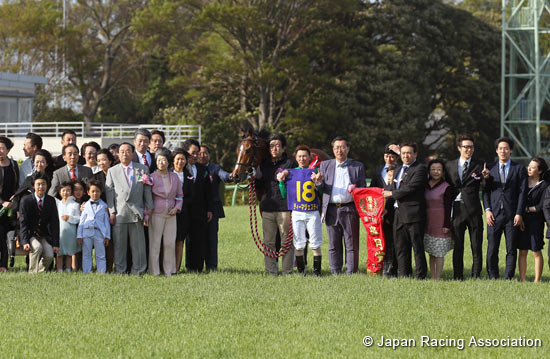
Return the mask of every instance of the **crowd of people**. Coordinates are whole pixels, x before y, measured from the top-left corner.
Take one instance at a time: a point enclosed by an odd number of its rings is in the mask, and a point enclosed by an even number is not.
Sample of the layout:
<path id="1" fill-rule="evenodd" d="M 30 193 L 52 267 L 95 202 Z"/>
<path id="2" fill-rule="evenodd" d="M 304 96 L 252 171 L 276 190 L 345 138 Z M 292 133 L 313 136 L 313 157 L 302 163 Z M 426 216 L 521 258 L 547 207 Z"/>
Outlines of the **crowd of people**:
<path id="1" fill-rule="evenodd" d="M 43 139 L 35 133 L 27 133 L 24 144 L 25 159 L 20 166 L 8 155 L 14 144 L 9 138 L 0 136 L 0 272 L 6 272 L 9 260 L 12 267 L 15 255 L 26 255 L 29 272 L 36 273 L 51 270 L 66 272 L 81 270 L 85 273 L 92 272 L 94 260 L 97 272 L 142 274 L 146 272 L 156 275 L 170 276 L 178 273 L 182 264 L 185 241 L 185 265 L 188 271 L 216 270 L 218 265 L 218 222 L 224 215 L 219 189 L 220 181 L 229 182 L 229 174 L 218 165 L 211 164 L 209 148 L 192 139 L 186 140 L 181 147 L 172 151 L 165 147 L 165 134 L 159 130 L 138 129 L 134 136 L 133 143 L 125 142 L 104 148 L 95 142 L 86 143 L 78 148 L 76 132 L 69 130 L 61 135 L 61 155 L 55 158 L 43 147 Z"/>
<path id="2" fill-rule="evenodd" d="M 464 134 L 457 137 L 458 158 L 448 161 L 433 158 L 427 164 L 418 159 L 417 145 L 412 142 L 388 144 L 384 150 L 384 165 L 375 168 L 370 187 L 381 187 L 385 203 L 382 227 L 385 240 L 385 251 L 382 274 L 387 277 L 412 277 L 412 253 L 415 260 L 415 278 L 426 279 L 428 269 L 427 252 L 432 280 L 441 278 L 446 254 L 452 250 L 453 276 L 454 280 L 464 280 L 464 248 L 466 229 L 469 233 L 472 255 L 471 278 L 480 278 L 483 265 L 483 250 L 484 214 L 487 222 L 487 242 L 486 267 L 489 279 L 499 279 L 499 246 L 504 231 L 506 245 L 505 280 L 514 278 L 517 261 L 521 282 L 526 280 L 528 251 L 533 251 L 535 266 L 535 282 L 540 281 L 543 268 L 544 225 L 550 221 L 550 191 L 548 187 L 548 165 L 542 157 L 533 157 L 527 168 L 511 159 L 514 143 L 510 138 L 503 137 L 495 140 L 495 149 L 498 161 L 488 163 L 474 158 L 474 137 Z M 344 261 L 347 275 L 357 272 L 359 253 L 359 216 L 351 193 L 355 187 L 366 187 L 363 163 L 348 158 L 350 143 L 345 137 L 337 137 L 332 141 L 333 159 L 321 162 L 318 171 L 311 172 L 311 180 L 315 186 L 315 195 L 321 201 L 319 214 L 316 208 L 305 215 L 291 210 L 285 198 L 285 191 L 275 188 L 289 186 L 289 170 L 297 165 L 285 152 L 286 142 L 283 135 L 272 135 L 269 142 L 271 158 L 261 165 L 258 178 L 266 189 L 261 200 L 264 240 L 269 248 L 274 249 L 277 231 L 283 238 L 292 222 L 296 252 L 289 251 L 282 257 L 282 273 L 292 272 L 292 257 L 296 258 L 298 272 L 305 273 L 305 243 L 306 229 L 312 239 L 310 243 L 314 254 L 313 274 L 320 275 L 321 222 L 325 222 L 328 236 L 329 267 L 332 274 L 342 274 Z M 293 154 L 300 168 L 305 169 L 313 157 L 309 147 L 300 145 Z M 278 270 L 276 261 L 266 254 L 266 272 L 276 274 Z"/>
<path id="3" fill-rule="evenodd" d="M 25 159 L 20 166 L 8 155 L 14 144 L 8 137 L 0 137 L 0 271 L 5 272 L 14 255 L 26 255 L 29 273 L 51 270 L 92 272 L 94 259 L 97 272 L 164 275 L 170 276 L 179 272 L 183 262 L 188 271 L 216 270 L 218 266 L 218 240 L 219 220 L 224 214 L 219 188 L 220 182 L 229 182 L 232 176 L 216 164 L 211 164 L 209 147 L 191 138 L 172 151 L 164 147 L 165 137 L 163 131 L 138 129 L 132 143 L 125 142 L 104 148 L 92 141 L 77 148 L 77 135 L 72 131 L 65 131 L 61 138 L 61 155 L 55 158 L 42 146 L 42 137 L 33 133 L 27 134 L 24 145 Z M 543 269 L 544 226 L 550 219 L 550 190 L 548 186 L 548 166 L 543 158 L 533 157 L 527 167 L 510 160 L 515 143 L 506 136 L 495 140 L 495 148 L 498 160 L 490 163 L 474 158 L 474 137 L 464 134 L 457 137 L 458 158 L 448 161 L 433 159 L 426 164 L 419 160 L 417 145 L 411 142 L 388 144 L 384 150 L 384 164 L 374 169 L 370 187 L 380 188 L 385 199 L 382 228 L 386 240 L 382 274 L 387 277 L 408 277 L 413 275 L 412 258 L 414 253 L 416 278 L 424 279 L 428 273 L 427 251 L 432 279 L 441 279 L 446 254 L 452 250 L 453 279 L 464 280 L 464 238 L 468 229 L 472 254 L 471 278 L 480 278 L 483 266 L 484 215 L 487 223 L 486 269 L 490 280 L 499 278 L 499 250 L 501 238 L 505 234 L 506 252 L 504 279 L 514 279 L 517 261 L 520 281 L 526 280 L 528 251 L 533 251 L 536 282 L 540 281 Z M 261 163 L 256 174 L 257 185 L 262 191 L 260 203 L 264 242 L 270 253 L 276 253 L 278 241 L 284 242 L 293 224 L 292 244 L 281 257 L 282 273 L 306 273 L 308 245 L 313 251 L 313 275 L 321 275 L 322 222 L 326 224 L 330 273 L 335 274 L 357 272 L 359 255 L 359 216 L 352 196 L 353 188 L 366 187 L 365 168 L 361 162 L 349 158 L 350 144 L 346 138 L 338 136 L 331 142 L 334 158 L 320 162 L 307 145 L 298 145 L 292 157 L 287 154 L 285 136 L 273 133 L 268 139 L 270 156 Z M 274 275 L 279 273 L 279 259 L 265 252 L 265 272 Z M 304 201 L 307 205 L 293 203 L 287 192 Z"/>

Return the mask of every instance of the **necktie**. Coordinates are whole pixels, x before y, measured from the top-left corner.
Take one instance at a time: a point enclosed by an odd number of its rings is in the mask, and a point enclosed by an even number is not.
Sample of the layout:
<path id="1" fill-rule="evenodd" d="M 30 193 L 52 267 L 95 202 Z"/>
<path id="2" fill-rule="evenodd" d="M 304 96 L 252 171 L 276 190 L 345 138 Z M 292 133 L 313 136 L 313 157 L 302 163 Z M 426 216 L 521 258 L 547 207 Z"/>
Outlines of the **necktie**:
<path id="1" fill-rule="evenodd" d="M 468 170 L 468 161 L 465 161 L 463 166 L 462 177 L 461 181 L 464 182 L 466 175 L 466 174 Z"/>
<path id="2" fill-rule="evenodd" d="M 145 154 L 142 155 L 143 163 L 145 166 L 149 167 L 149 164 L 147 158 Z"/>
<path id="3" fill-rule="evenodd" d="M 397 188 L 399 188 L 401 182 L 405 174 L 405 173 L 409 167 L 408 165 L 403 165 L 403 169 L 401 173 L 401 177 L 400 175 L 398 182 L 397 183 Z"/>
<path id="4" fill-rule="evenodd" d="M 127 167 L 126 170 L 128 182 L 129 187 L 133 186 L 132 185 L 133 180 L 131 172 L 132 171 L 130 167 Z"/>
<path id="5" fill-rule="evenodd" d="M 40 217 L 43 207 L 43 200 L 40 198 L 39 197 L 38 204 L 38 213 Z M 35 233 L 38 237 L 41 237 L 41 233 L 40 228 L 38 228 Z M 39 227 L 40 225 L 40 220 L 39 222 Z"/>
<path id="6" fill-rule="evenodd" d="M 71 180 L 76 180 L 77 177 L 76 176 L 75 168 L 71 168 L 73 169 L 70 169 L 71 176 Z"/>
<path id="7" fill-rule="evenodd" d="M 505 164 L 502 164 L 501 167 L 501 171 L 500 175 L 501 183 L 503 183 L 503 185 L 506 181 L 505 170 Z"/>
<path id="8" fill-rule="evenodd" d="M 91 205 L 98 205 L 98 201 L 91 201 Z"/>

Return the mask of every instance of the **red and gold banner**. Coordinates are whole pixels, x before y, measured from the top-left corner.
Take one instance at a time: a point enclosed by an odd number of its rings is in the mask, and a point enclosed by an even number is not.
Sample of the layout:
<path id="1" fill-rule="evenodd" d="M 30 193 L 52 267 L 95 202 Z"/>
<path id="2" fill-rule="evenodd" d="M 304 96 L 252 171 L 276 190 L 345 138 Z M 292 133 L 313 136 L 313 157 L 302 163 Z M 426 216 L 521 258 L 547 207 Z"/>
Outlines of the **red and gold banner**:
<path id="1" fill-rule="evenodd" d="M 385 202 L 384 198 L 382 194 L 383 189 L 373 187 L 371 188 L 354 188 L 351 192 L 353 196 L 357 210 L 367 233 L 367 237 L 366 241 L 368 254 L 367 265 L 367 273 L 377 273 L 383 269 L 383 261 L 385 254 L 385 240 L 382 228 L 382 215 L 384 210 Z"/>

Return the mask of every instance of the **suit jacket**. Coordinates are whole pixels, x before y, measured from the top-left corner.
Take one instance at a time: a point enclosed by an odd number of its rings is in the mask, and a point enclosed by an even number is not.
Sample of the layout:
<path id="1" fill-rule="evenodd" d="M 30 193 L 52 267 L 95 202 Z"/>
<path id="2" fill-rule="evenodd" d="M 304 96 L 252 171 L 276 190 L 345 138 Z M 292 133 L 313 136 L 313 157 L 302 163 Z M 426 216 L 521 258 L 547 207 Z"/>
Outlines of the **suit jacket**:
<path id="1" fill-rule="evenodd" d="M 153 174 L 152 173 L 157 169 L 156 163 L 155 154 L 148 151 L 147 151 L 150 155 L 151 159 L 151 163 L 149 163 L 149 173 Z M 137 153 L 138 152 L 134 151 L 134 155 L 133 160 L 134 163 L 141 163 Z"/>
<path id="2" fill-rule="evenodd" d="M 102 233 L 102 237 L 110 239 L 111 237 L 111 228 L 109 220 L 109 214 L 107 205 L 104 201 L 100 199 L 95 211 L 94 211 L 90 200 L 85 203 L 84 209 L 80 217 L 80 221 L 77 230 L 77 238 L 94 237 L 96 227 Z"/>
<path id="3" fill-rule="evenodd" d="M 192 171 L 189 169 L 190 178 L 186 178 L 184 182 L 189 182 L 191 197 L 186 203 L 188 204 L 188 212 L 192 221 L 198 220 L 206 222 L 207 221 L 206 214 L 213 211 L 212 188 L 209 171 L 207 167 L 197 163 L 196 165 L 197 171 L 197 175 L 195 179 L 192 178 Z"/>
<path id="4" fill-rule="evenodd" d="M 181 210 L 181 212 L 177 214 L 177 236 L 178 240 L 184 240 L 185 236 L 188 234 L 190 225 L 190 206 L 192 198 L 192 192 L 193 186 L 192 175 L 189 173 L 187 167 L 184 170 L 183 195 L 183 204 Z"/>
<path id="5" fill-rule="evenodd" d="M 48 243 L 54 247 L 59 247 L 59 221 L 57 207 L 55 199 L 48 195 L 44 196 L 42 211 L 39 213 L 36 199 L 34 195 L 25 196 L 21 201 L 20 206 L 20 230 L 19 239 L 21 247 L 31 242 L 31 238 L 39 231 L 41 236 L 46 239 Z"/>
<path id="6" fill-rule="evenodd" d="M 334 178 L 336 162 L 335 159 L 325 161 L 321 162 L 319 171 L 324 176 L 321 184 L 316 186 L 318 190 L 322 191 L 323 194 L 322 199 L 322 215 L 323 221 L 326 217 L 326 214 L 330 199 Z M 365 169 L 362 163 L 348 158 L 345 162 L 349 175 L 351 184 L 355 184 L 358 187 L 366 187 Z M 355 206 L 346 206 L 344 210 L 356 211 Z"/>
<path id="7" fill-rule="evenodd" d="M 382 169 L 386 166 L 382 165 L 384 166 L 379 166 L 375 168 L 373 175 L 371 179 L 371 182 L 369 187 L 375 187 L 382 188 L 386 185 L 383 178 L 382 177 L 381 173 Z"/>
<path id="8" fill-rule="evenodd" d="M 546 238 L 550 238 L 550 185 L 546 187 L 546 188 L 543 195 L 543 202 L 542 200 L 543 206 L 543 211 L 545 219 L 547 223 L 547 227 Z"/>
<path id="9" fill-rule="evenodd" d="M 225 183 L 229 182 L 229 177 L 230 173 L 226 172 L 219 164 L 209 164 L 207 165 L 212 185 L 213 214 L 217 218 L 224 218 L 225 214 L 223 208 L 223 202 L 220 196 L 220 182 L 222 181 Z"/>
<path id="10" fill-rule="evenodd" d="M 527 192 L 527 172 L 524 166 L 518 163 L 511 161 L 505 183 L 501 183 L 499 169 L 500 162 L 496 161 L 487 165 L 487 167 L 490 171 L 490 177 L 486 180 L 486 184 L 483 193 L 483 201 L 485 210 L 490 209 L 495 216 L 503 212 L 506 221 L 510 220 L 517 214 L 523 216 L 525 211 Z"/>
<path id="11" fill-rule="evenodd" d="M 395 171 L 395 176 L 392 194 L 393 199 L 397 201 L 398 207 L 395 212 L 395 216 L 403 223 L 414 223 L 426 220 L 426 214 L 425 191 L 428 180 L 428 172 L 425 165 L 416 160 L 403 174 L 398 189 L 396 184 L 398 177 L 403 165 L 398 166 Z"/>
<path id="12" fill-rule="evenodd" d="M 67 164 L 63 158 L 63 157 L 62 153 L 61 155 L 57 156 L 54 161 L 54 167 L 56 170 L 67 165 Z M 86 162 L 84 158 L 85 157 L 79 156 L 78 164 L 81 165 L 85 165 L 86 163 Z"/>
<path id="13" fill-rule="evenodd" d="M 70 177 L 69 172 L 66 166 L 64 166 L 54 171 L 52 180 L 52 184 L 48 192 L 50 196 L 54 197 L 56 196 L 59 185 L 63 183 L 71 180 Z M 88 167 L 78 164 L 77 167 L 77 179 L 80 180 L 84 179 L 85 183 L 88 180 L 93 178 L 92 170 Z"/>
<path id="14" fill-rule="evenodd" d="M 155 208 L 154 213 L 163 213 L 167 206 L 169 210 L 175 207 L 181 212 L 183 201 L 183 187 L 177 174 L 173 172 L 169 172 L 171 184 L 171 188 L 165 188 L 163 179 L 157 171 L 152 174 L 153 183 L 152 192 L 154 206 Z M 179 201 L 175 199 L 179 197 Z"/>
<path id="15" fill-rule="evenodd" d="M 152 197 L 151 186 L 143 183 L 144 175 L 149 176 L 149 172 L 146 166 L 136 163 L 132 163 L 133 169 L 132 175 L 133 179 L 131 188 L 129 185 L 123 167 L 120 163 L 108 169 L 105 187 L 108 207 L 111 214 L 116 214 L 116 221 L 119 223 L 135 223 L 143 220 L 145 208 L 151 211 L 154 207 Z"/>
<path id="16" fill-rule="evenodd" d="M 468 216 L 482 215 L 483 213 L 479 196 L 480 187 L 484 187 L 485 183 L 484 179 L 481 173 L 483 169 L 483 162 L 482 162 L 471 157 L 466 175 L 461 182 L 458 170 L 459 158 L 446 163 L 446 171 L 447 175 L 446 180 L 452 187 L 453 191 L 453 199 L 460 193 L 466 209 Z"/>

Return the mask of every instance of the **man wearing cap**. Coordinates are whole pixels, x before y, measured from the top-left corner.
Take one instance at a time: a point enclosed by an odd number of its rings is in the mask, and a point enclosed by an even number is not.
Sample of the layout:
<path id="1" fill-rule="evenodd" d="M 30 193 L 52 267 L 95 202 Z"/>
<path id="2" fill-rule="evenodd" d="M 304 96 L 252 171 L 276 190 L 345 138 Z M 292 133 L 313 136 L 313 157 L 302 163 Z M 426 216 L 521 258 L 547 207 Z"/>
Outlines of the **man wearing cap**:
<path id="1" fill-rule="evenodd" d="M 382 227 L 385 241 L 385 254 L 383 264 L 383 270 L 382 274 L 386 277 L 393 277 L 397 276 L 397 263 L 395 253 L 393 233 L 394 203 L 393 199 L 387 198 L 385 208 L 387 212 L 384 216 Z M 388 168 L 393 168 L 395 165 L 399 156 L 399 145 L 390 143 L 385 146 L 384 153 L 384 160 L 385 164 L 376 168 L 371 181 L 370 187 L 376 187 L 386 189 L 390 189 L 393 181 L 393 176 L 388 173 Z"/>

